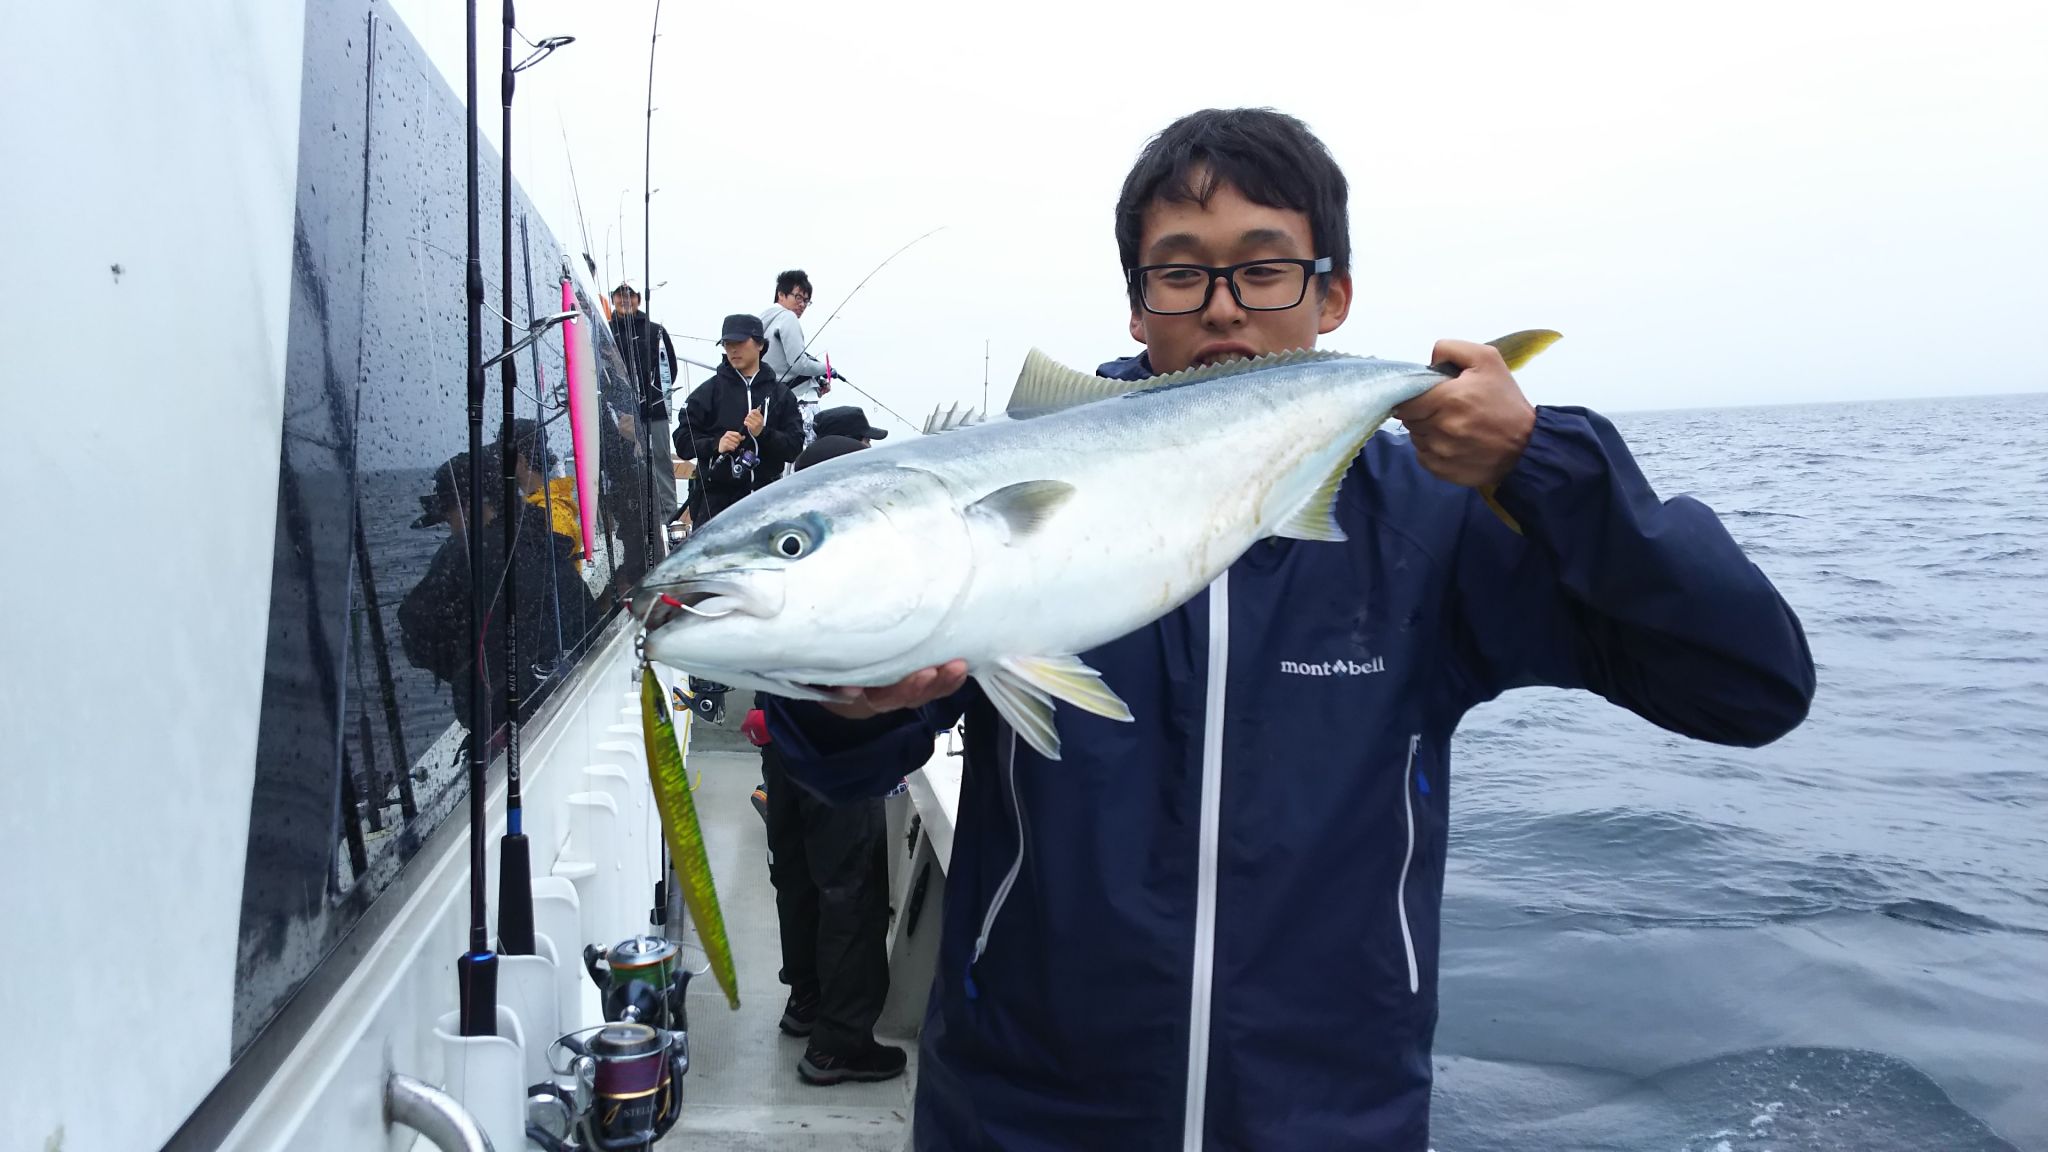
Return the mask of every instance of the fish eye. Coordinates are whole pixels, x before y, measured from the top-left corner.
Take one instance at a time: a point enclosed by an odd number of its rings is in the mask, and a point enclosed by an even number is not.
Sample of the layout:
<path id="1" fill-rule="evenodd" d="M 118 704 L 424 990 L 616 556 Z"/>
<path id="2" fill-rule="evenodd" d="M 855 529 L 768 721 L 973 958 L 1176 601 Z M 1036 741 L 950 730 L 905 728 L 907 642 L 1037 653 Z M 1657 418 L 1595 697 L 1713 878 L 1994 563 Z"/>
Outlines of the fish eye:
<path id="1" fill-rule="evenodd" d="M 785 558 L 792 559 L 801 557 L 808 551 L 810 544 L 808 537 L 800 531 L 792 528 L 777 533 L 773 540 L 773 547 L 776 553 Z"/>

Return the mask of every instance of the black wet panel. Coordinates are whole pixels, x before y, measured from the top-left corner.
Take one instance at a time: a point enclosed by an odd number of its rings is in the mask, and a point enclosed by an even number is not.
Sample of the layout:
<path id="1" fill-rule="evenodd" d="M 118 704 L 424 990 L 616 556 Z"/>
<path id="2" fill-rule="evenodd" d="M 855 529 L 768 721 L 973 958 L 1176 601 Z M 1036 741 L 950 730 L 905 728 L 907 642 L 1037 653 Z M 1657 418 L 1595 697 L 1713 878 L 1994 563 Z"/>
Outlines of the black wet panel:
<path id="1" fill-rule="evenodd" d="M 468 508 L 463 104 L 408 32 L 361 0 L 316 0 L 308 5 L 277 519 L 267 649 L 238 955 L 233 1050 L 238 1059 L 466 796 L 467 686 L 473 671 L 467 541 L 450 526 L 449 507 Z M 616 431 L 616 412 L 633 394 L 595 301 L 577 292 L 597 345 L 603 395 L 601 525 L 594 557 L 582 557 L 559 328 L 520 360 L 516 409 L 522 490 L 513 567 L 516 605 L 501 597 L 505 555 L 499 465 L 503 379 L 489 372 L 484 410 L 486 588 L 491 590 L 484 665 L 494 750 L 505 738 L 503 620 L 514 617 L 522 713 L 544 704 L 645 567 L 644 480 Z M 514 251 L 516 321 L 560 310 L 563 248 L 522 197 L 514 197 Z M 479 152 L 485 357 L 500 348 L 499 166 L 487 147 Z M 480 73 L 480 103 L 494 120 L 498 57 L 488 53 Z"/>

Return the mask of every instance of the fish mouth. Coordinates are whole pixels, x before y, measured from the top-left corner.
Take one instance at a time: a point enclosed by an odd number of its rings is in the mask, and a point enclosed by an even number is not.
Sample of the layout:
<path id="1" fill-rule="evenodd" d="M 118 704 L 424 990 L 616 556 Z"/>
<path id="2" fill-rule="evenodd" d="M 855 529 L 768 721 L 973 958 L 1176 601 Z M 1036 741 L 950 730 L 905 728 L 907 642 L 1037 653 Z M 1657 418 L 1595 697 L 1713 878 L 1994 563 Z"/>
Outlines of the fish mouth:
<path id="1" fill-rule="evenodd" d="M 631 597 L 630 608 L 650 635 L 671 624 L 692 619 L 717 619 L 737 614 L 766 618 L 776 615 L 783 606 L 782 587 L 778 575 L 757 570 L 743 570 L 711 577 L 690 578 L 659 586 L 643 586 Z"/>

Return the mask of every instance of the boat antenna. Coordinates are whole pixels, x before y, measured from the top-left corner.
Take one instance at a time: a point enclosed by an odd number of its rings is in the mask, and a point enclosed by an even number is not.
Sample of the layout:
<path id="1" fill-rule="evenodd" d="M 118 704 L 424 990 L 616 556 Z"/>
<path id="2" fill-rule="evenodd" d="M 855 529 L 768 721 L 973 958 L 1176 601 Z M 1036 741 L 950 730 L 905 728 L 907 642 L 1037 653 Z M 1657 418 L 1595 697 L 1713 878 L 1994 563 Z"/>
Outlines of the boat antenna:
<path id="1" fill-rule="evenodd" d="M 471 675 L 469 689 L 470 918 L 469 949 L 458 959 L 460 997 L 459 1028 L 463 1037 L 496 1036 L 497 958 L 489 946 L 486 895 L 485 801 L 486 757 L 490 742 L 485 677 L 484 644 L 485 589 L 482 556 L 483 499 L 482 430 L 484 393 L 481 345 L 483 289 L 479 250 L 477 0 L 466 0 L 467 71 L 466 76 L 466 241 L 468 480 L 468 508 L 464 526 L 469 562 Z"/>

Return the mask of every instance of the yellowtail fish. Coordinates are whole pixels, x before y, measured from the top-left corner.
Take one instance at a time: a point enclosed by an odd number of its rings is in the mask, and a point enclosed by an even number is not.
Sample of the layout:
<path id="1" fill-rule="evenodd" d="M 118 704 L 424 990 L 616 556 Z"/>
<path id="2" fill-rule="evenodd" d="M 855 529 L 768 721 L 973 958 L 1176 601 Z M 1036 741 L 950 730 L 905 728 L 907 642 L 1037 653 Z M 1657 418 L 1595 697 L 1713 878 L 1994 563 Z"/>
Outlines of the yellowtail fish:
<path id="1" fill-rule="evenodd" d="M 643 729 L 652 789 L 684 900 L 710 962 L 712 971 L 732 1010 L 739 1007 L 735 967 L 704 844 L 703 836 L 676 731 L 662 697 L 662 688 L 651 667 L 642 666 Z"/>
<path id="2" fill-rule="evenodd" d="M 831 700 L 831 687 L 888 685 L 918 670 L 959 658 L 1015 733 L 1050 760 L 1060 756 L 1054 701 L 1118 721 L 1133 719 L 1127 705 L 1079 655 L 1154 621 L 1199 593 L 1257 542 L 1271 536 L 1318 543 L 1345 540 L 1334 511 L 1341 483 L 1365 443 L 1396 408 L 1457 374 L 1456 367 L 1392 362 L 1323 351 L 1297 351 L 1194 369 L 1133 384 L 1067 369 L 1033 352 L 1003 416 L 885 449 L 841 455 L 766 486 L 723 511 L 659 563 L 632 597 L 649 658 L 712 680 L 794 699 Z M 1532 329 L 1493 342 L 1511 369 L 1559 338 L 1556 332 Z"/>

